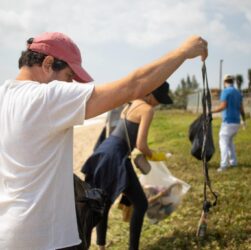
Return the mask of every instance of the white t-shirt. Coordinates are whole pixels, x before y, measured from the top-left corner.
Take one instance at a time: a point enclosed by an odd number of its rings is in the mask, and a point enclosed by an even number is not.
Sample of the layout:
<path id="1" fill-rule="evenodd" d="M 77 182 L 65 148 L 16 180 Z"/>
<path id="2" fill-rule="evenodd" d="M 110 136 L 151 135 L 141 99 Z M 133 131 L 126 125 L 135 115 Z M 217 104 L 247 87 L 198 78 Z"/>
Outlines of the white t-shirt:
<path id="1" fill-rule="evenodd" d="M 0 86 L 0 207 L 0 250 L 52 250 L 80 244 L 75 211 L 73 177 L 73 126 L 84 122 L 86 104 L 93 90 L 94 85 L 54 81 L 48 84 L 40 84 L 36 82 L 10 80 Z"/>

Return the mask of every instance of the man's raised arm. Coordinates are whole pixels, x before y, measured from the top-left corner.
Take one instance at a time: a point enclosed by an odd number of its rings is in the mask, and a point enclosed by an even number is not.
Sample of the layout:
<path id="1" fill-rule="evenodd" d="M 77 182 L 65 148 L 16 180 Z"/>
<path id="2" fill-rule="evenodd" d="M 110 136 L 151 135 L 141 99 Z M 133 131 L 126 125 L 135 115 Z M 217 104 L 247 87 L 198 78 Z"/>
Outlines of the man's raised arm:
<path id="1" fill-rule="evenodd" d="M 203 61 L 205 60 L 208 54 L 207 46 L 207 42 L 199 36 L 191 36 L 177 48 L 158 59 L 148 64 L 137 69 L 122 79 L 106 84 L 100 86 L 96 86 L 87 104 L 86 115 L 87 119 L 98 115 L 123 104 L 131 100 L 139 98 L 144 96 L 159 86 L 186 60 L 200 56 Z"/>

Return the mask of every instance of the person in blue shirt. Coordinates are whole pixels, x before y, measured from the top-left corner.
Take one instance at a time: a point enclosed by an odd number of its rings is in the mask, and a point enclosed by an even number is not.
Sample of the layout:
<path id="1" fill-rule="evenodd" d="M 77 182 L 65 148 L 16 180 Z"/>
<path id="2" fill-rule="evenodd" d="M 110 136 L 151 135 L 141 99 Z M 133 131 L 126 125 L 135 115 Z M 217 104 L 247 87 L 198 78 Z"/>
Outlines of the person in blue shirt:
<path id="1" fill-rule="evenodd" d="M 223 171 L 227 169 L 227 167 L 233 167 L 237 166 L 237 160 L 235 148 L 233 141 L 234 136 L 236 135 L 239 129 L 241 120 L 240 117 L 242 117 L 242 120 L 245 124 L 245 114 L 243 106 L 242 97 L 241 93 L 234 87 L 234 77 L 230 75 L 226 75 L 224 78 L 224 89 L 221 94 L 219 106 L 212 110 L 212 113 L 222 112 L 222 123 L 221 128 L 219 134 L 219 142 L 221 157 L 220 167 L 216 170 L 219 172 Z"/>

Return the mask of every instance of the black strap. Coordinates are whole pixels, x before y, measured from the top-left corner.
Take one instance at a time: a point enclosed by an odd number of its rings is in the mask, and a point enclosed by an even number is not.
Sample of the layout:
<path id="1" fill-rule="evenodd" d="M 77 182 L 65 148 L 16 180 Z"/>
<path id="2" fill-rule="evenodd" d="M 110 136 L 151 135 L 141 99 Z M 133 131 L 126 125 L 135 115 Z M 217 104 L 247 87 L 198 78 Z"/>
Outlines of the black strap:
<path id="1" fill-rule="evenodd" d="M 212 120 L 211 109 L 212 106 L 211 101 L 211 96 L 208 84 L 207 72 L 205 62 L 203 62 L 202 68 L 203 88 L 202 102 L 203 112 L 203 141 L 202 154 L 203 164 L 204 184 L 204 196 L 203 211 L 208 212 L 210 207 L 216 205 L 217 203 L 217 195 L 212 189 L 208 171 L 208 164 L 206 159 L 206 155 L 207 137 L 209 126 Z M 207 198 L 207 186 L 214 197 L 214 200 L 213 205 Z"/>
<path id="2" fill-rule="evenodd" d="M 129 158 L 131 158 L 132 149 L 131 147 L 130 140 L 127 127 L 126 122 L 126 118 L 129 112 L 128 112 L 130 107 L 131 107 L 132 103 L 129 103 L 123 112 L 125 114 L 125 118 L 124 116 L 123 121 L 125 129 L 126 136 L 129 150 L 130 152 Z M 139 106 L 145 103 L 141 103 L 137 105 L 132 109 L 131 108 L 130 112 L 133 110 L 134 110 Z"/>

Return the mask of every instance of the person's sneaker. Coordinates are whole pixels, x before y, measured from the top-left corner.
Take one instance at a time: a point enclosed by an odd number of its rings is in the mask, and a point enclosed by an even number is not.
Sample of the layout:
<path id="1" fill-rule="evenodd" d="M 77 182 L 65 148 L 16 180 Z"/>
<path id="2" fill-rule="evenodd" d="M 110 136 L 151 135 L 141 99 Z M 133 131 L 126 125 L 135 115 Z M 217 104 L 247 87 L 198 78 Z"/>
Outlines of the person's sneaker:
<path id="1" fill-rule="evenodd" d="M 226 168 L 228 167 L 219 167 L 217 170 L 217 172 L 222 172 L 228 169 Z"/>

